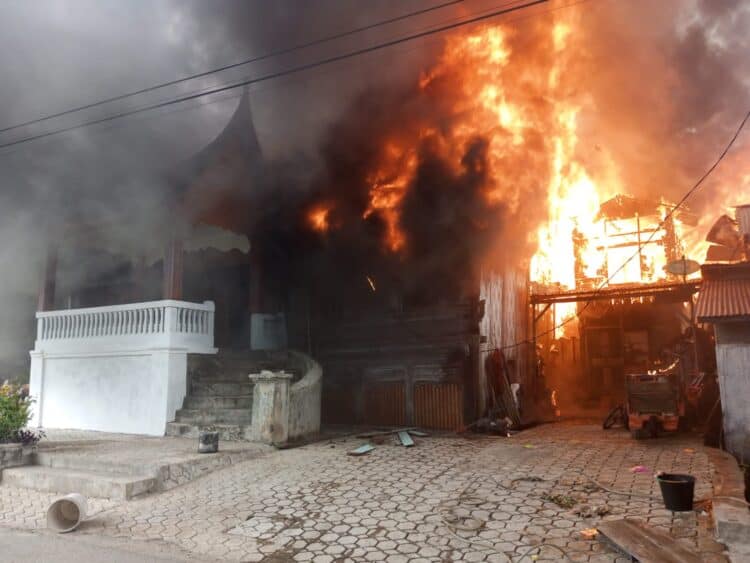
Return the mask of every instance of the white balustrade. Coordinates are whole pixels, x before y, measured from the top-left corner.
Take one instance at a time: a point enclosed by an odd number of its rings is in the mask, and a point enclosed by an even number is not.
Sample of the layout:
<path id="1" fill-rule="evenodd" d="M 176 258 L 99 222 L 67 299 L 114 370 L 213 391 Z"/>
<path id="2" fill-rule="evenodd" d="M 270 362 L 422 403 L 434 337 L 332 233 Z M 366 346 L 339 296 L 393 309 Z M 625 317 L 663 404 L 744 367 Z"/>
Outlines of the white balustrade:
<path id="1" fill-rule="evenodd" d="M 158 301 L 101 307 L 42 312 L 37 313 L 37 335 L 36 350 L 49 352 L 94 351 L 106 349 L 178 347 L 193 352 L 205 352 L 213 349 L 215 307 L 211 301 L 200 304 L 171 300 Z"/>

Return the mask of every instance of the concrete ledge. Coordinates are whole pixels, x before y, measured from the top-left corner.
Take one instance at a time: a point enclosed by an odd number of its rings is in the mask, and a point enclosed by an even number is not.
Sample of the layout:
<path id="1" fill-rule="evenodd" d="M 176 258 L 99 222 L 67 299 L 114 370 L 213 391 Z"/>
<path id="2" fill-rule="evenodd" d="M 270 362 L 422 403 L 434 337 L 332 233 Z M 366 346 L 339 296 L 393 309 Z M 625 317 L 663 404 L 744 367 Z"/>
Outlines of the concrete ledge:
<path id="1" fill-rule="evenodd" d="M 305 354 L 290 350 L 290 357 L 299 367 L 303 375 L 301 379 L 290 386 L 289 431 L 288 441 L 299 443 L 320 433 L 322 385 L 322 368 L 317 362 Z"/>
<path id="2" fill-rule="evenodd" d="M 0 475 L 3 469 L 28 465 L 32 463 L 32 457 L 35 450 L 34 446 L 24 446 L 20 444 L 16 444 L 0 444 Z"/>
<path id="3" fill-rule="evenodd" d="M 125 500 L 151 493 L 165 491 L 208 475 L 212 472 L 272 452 L 273 448 L 256 444 L 221 444 L 219 453 L 201 455 L 197 450 L 197 440 L 176 438 L 150 438 L 122 436 L 108 439 L 86 439 L 75 441 L 46 441 L 38 447 L 36 454 L 25 456 L 30 466 L 12 468 L 2 473 L 2 483 L 10 486 L 64 494 L 77 492 L 93 498 L 105 498 Z"/>
<path id="4" fill-rule="evenodd" d="M 713 515 L 716 539 L 726 545 L 733 559 L 740 561 L 750 559 L 750 510 L 744 499 L 745 487 L 743 475 L 735 458 L 728 453 L 717 449 L 707 449 L 715 470 L 714 485 Z"/>

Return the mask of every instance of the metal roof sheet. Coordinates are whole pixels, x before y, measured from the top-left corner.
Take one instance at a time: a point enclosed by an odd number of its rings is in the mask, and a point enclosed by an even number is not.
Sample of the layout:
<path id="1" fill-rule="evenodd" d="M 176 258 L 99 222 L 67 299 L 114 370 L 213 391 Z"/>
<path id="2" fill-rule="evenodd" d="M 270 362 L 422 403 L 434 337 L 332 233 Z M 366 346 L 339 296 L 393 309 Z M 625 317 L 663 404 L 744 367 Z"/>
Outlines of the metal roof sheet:
<path id="1" fill-rule="evenodd" d="M 730 320 L 745 317 L 750 317 L 750 279 L 704 279 L 700 290 L 696 307 L 696 315 L 699 321 L 721 319 Z"/>

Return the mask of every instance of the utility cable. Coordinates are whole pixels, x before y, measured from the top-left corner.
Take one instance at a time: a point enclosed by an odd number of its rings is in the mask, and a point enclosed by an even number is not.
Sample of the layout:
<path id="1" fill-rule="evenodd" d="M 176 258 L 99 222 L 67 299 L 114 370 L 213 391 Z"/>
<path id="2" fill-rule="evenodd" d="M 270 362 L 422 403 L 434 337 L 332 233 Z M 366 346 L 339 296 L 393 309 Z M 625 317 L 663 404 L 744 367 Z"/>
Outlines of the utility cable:
<path id="1" fill-rule="evenodd" d="M 333 35 L 316 39 L 312 41 L 295 45 L 276 51 L 266 53 L 252 58 L 158 84 L 76 107 L 6 127 L 0 129 L 0 134 L 16 129 L 103 105 L 178 84 L 265 60 L 293 53 L 308 48 L 337 40 L 383 26 L 442 9 L 453 5 L 460 4 L 464 0 L 451 0 L 446 2 L 383 20 Z"/>
<path id="2" fill-rule="evenodd" d="M 369 46 L 274 72 L 196 93 L 122 112 L 74 125 L 0 144 L 0 149 L 75 130 L 160 108 L 188 101 L 205 96 L 305 71 L 391 47 L 400 44 L 494 18 L 503 15 L 545 3 L 550 0 L 532 0 L 521 4 L 511 6 L 465 20 Z"/>
<path id="3" fill-rule="evenodd" d="M 204 106 L 219 103 L 223 101 L 240 98 L 242 93 L 230 95 L 206 102 L 191 105 L 175 110 L 158 113 L 151 116 L 145 116 L 134 121 L 141 121 L 148 119 L 160 119 L 177 113 L 199 109 Z M 551 15 L 558 11 L 593 1 L 594 0 L 576 0 L 530 15 L 519 15 L 502 21 L 508 24 L 546 15 Z M 468 14 L 463 17 L 472 17 L 476 15 L 484 14 L 511 3 L 503 3 Z M 445 19 L 414 31 L 421 31 L 434 28 L 449 22 L 460 21 L 464 18 Z M 283 84 L 280 82 L 276 84 L 269 84 L 252 90 L 253 93 L 265 92 L 277 88 Z M 14 150 L 7 150 L 0 153 L 0 157 L 13 154 L 23 149 L 23 147 L 19 147 Z M 395 50 L 398 53 L 412 52 L 418 48 L 413 46 L 408 48 Z M 335 72 L 340 72 L 341 68 L 333 67 L 324 72 L 328 74 Z M 100 131 L 110 131 L 120 127 L 104 127 Z M 301 77 L 295 76 L 285 84 L 296 81 Z M 248 79 L 251 77 L 247 76 L 242 79 Z"/>

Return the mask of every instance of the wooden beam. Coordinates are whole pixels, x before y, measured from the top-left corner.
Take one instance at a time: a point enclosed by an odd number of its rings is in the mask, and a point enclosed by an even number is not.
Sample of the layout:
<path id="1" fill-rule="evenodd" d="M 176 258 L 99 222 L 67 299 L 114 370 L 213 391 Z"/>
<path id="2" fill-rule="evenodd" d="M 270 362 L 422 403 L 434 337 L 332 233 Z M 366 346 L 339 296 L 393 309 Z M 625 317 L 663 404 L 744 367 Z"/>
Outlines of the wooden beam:
<path id="1" fill-rule="evenodd" d="M 183 297 L 183 245 L 181 240 L 174 239 L 170 241 L 165 250 L 163 265 L 163 298 L 168 299 L 181 300 Z"/>
<path id="2" fill-rule="evenodd" d="M 601 536 L 620 550 L 641 563 L 701 563 L 702 559 L 693 552 L 680 545 L 673 537 L 652 527 L 647 528 L 640 522 L 630 519 L 601 522 L 597 527 Z"/>
<path id="3" fill-rule="evenodd" d="M 55 301 L 56 280 L 58 256 L 58 250 L 55 244 L 49 243 L 47 247 L 43 275 L 40 286 L 38 296 L 37 311 L 48 311 L 53 309 Z"/>

